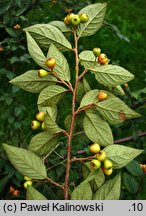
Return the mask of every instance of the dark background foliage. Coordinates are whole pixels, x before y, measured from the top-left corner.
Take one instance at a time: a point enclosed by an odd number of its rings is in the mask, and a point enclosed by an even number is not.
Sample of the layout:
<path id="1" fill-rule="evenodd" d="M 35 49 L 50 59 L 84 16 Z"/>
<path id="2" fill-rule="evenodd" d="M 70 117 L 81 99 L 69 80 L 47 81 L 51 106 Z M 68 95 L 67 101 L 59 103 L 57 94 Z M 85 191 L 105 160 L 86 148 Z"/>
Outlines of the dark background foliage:
<path id="1" fill-rule="evenodd" d="M 105 1 L 91 0 L 87 1 L 67 0 L 62 1 L 52 0 L 27 0 L 6 0 L 4 1 L 0 0 L 0 114 L 0 199 L 25 199 L 25 191 L 23 188 L 23 178 L 12 166 L 7 159 L 1 146 L 2 142 L 21 147 L 27 147 L 30 139 L 34 134 L 30 127 L 31 121 L 35 116 L 37 109 L 36 103 L 38 95 L 29 93 L 9 84 L 9 80 L 23 73 L 29 69 L 33 69 L 38 68 L 28 53 L 25 35 L 22 28 L 38 23 L 48 23 L 54 20 L 63 20 L 63 18 L 69 11 L 77 12 L 83 7 L 92 3 L 103 2 Z M 145 151 L 137 160 L 131 163 L 122 170 L 122 184 L 121 199 L 146 199 L 146 176 L 138 169 L 138 164 L 146 164 L 146 137 L 139 137 L 139 133 L 146 132 L 146 110 L 144 105 L 139 107 L 139 103 L 146 101 L 146 24 L 145 26 L 146 15 L 145 11 L 146 5 L 146 0 L 111 0 L 108 4 L 108 8 L 105 22 L 103 27 L 94 36 L 81 39 L 79 47 L 80 51 L 87 49 L 91 50 L 95 47 L 101 47 L 103 52 L 105 52 L 113 64 L 118 64 L 127 69 L 135 75 L 135 80 L 129 83 L 128 87 L 123 86 L 127 96 L 120 97 L 129 105 L 134 108 L 143 116 L 139 119 L 131 120 L 112 128 L 115 140 L 127 137 L 132 136 L 133 140 L 129 142 L 124 142 L 121 144 L 137 148 L 144 149 Z M 61 140 L 61 147 L 56 150 L 46 162 L 49 167 L 49 175 L 57 181 L 62 182 L 64 178 L 65 167 L 60 162 L 61 155 L 66 155 L 65 145 L 66 146 L 65 140 Z M 79 133 L 82 129 L 81 125 L 82 117 L 81 115 L 76 127 L 78 130 L 73 139 L 73 152 L 75 155 L 77 151 L 84 149 L 91 143 L 83 133 Z M 39 184 L 35 186 L 50 199 L 62 199 L 62 192 L 49 185 Z M 58 113 L 58 124 L 64 128 L 63 121 L 70 109 L 66 101 L 70 101 L 69 96 L 59 104 Z M 81 164 L 75 163 L 72 169 L 70 179 L 71 185 L 71 189 L 82 180 Z M 10 195 L 9 190 L 10 185 L 21 191 L 20 196 L 16 197 Z M 93 77 L 86 75 L 92 88 L 99 88 Z M 71 58 L 70 54 L 66 53 L 72 72 L 74 69 L 74 63 Z M 54 169 L 54 164 L 59 164 Z"/>

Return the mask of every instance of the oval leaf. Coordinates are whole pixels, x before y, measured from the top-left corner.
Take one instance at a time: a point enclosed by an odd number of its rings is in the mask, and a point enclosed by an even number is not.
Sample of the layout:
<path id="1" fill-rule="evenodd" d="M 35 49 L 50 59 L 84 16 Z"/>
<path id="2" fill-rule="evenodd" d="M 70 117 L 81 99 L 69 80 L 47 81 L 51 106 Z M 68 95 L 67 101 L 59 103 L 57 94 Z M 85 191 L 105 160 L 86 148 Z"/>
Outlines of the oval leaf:
<path id="1" fill-rule="evenodd" d="M 50 86 L 44 89 L 43 90 L 40 94 L 38 100 L 38 104 L 41 105 L 46 106 L 50 106 L 50 107 L 55 105 L 61 100 L 64 95 L 68 90 L 65 88 L 61 86 L 51 85 L 53 86 Z"/>
<path id="2" fill-rule="evenodd" d="M 139 176 L 143 175 L 143 171 L 139 163 L 135 160 L 132 161 L 126 165 L 126 169 L 134 176 Z"/>
<path id="3" fill-rule="evenodd" d="M 77 33 L 79 37 L 90 36 L 96 33 L 96 32 L 103 24 L 104 19 L 106 11 L 107 5 L 107 3 L 98 3 L 96 4 L 92 4 L 88 6 L 85 7 L 79 11 L 79 14 L 84 13 L 86 13 L 89 17 L 89 21 L 86 23 L 80 24 L 78 27 Z"/>
<path id="4" fill-rule="evenodd" d="M 86 115 L 84 119 L 83 125 L 85 132 L 85 133 L 90 140 L 95 143 L 99 143 L 102 146 L 107 146 L 113 144 L 113 137 L 112 132 L 107 122 L 102 119 L 98 114 L 88 110 L 87 112 L 86 110 Z"/>
<path id="5" fill-rule="evenodd" d="M 52 134 L 47 132 L 44 132 L 40 133 L 36 135 L 31 139 L 30 144 L 28 148 L 35 153 L 40 156 L 44 156 L 49 154 L 53 151 L 57 144 L 58 140 L 58 135 Z"/>
<path id="6" fill-rule="evenodd" d="M 45 88 L 50 85 L 53 85 L 56 81 L 57 83 L 57 79 L 51 75 L 49 75 L 45 77 L 40 78 L 38 75 L 38 70 L 30 70 L 19 76 L 18 76 L 10 81 L 10 83 L 15 85 L 19 87 L 20 88 L 24 89 L 26 91 L 34 93 L 39 93 Z"/>
<path id="7" fill-rule="evenodd" d="M 52 44 L 51 43 L 49 50 L 47 58 L 51 58 L 52 57 L 56 59 L 57 59 L 56 64 L 53 70 L 53 71 L 57 72 L 58 75 L 64 80 L 69 82 L 70 80 L 70 71 L 68 63 L 66 59 L 62 53 Z"/>
<path id="8" fill-rule="evenodd" d="M 90 184 L 87 182 L 86 183 L 82 183 L 75 188 L 71 195 L 71 200 L 92 200 L 92 192 Z"/>
<path id="9" fill-rule="evenodd" d="M 123 178 L 123 183 L 124 187 L 128 190 L 128 192 L 132 194 L 136 194 L 138 190 L 138 184 L 137 179 L 133 176 L 127 173 L 124 173 Z"/>
<path id="10" fill-rule="evenodd" d="M 97 95 L 98 97 L 99 90 L 97 89 L 95 89 L 90 91 L 86 94 L 85 94 L 81 101 L 80 106 L 80 107 L 84 107 L 87 106 L 91 104 L 95 104 L 99 101 Z"/>
<path id="11" fill-rule="evenodd" d="M 28 150 L 11 146 L 6 144 L 3 144 L 3 147 L 6 152 L 8 157 L 10 161 L 16 169 L 17 170 L 23 175 L 28 177 L 32 179 L 45 179 L 47 176 L 46 169 L 41 159 L 36 155 L 32 152 Z"/>
<path id="12" fill-rule="evenodd" d="M 100 187 L 95 194 L 93 198 L 95 200 L 118 200 L 120 196 L 121 186 L 121 176 L 120 174 L 116 176 L 112 179 L 105 182 L 105 184 Z"/>
<path id="13" fill-rule="evenodd" d="M 105 176 L 101 168 L 97 171 L 98 170 L 90 170 L 90 172 L 86 179 L 85 179 L 84 183 L 87 182 L 89 182 L 93 180 L 97 180 L 96 183 L 96 184 L 98 188 L 102 186 L 104 184 L 105 180 Z"/>
<path id="14" fill-rule="evenodd" d="M 97 103 L 97 109 L 104 119 L 106 119 L 109 123 L 113 125 L 121 123 L 126 120 L 129 119 L 140 117 L 140 114 L 139 114 L 126 105 L 123 101 L 116 97 L 114 97 L 111 93 L 107 100 L 105 100 Z"/>
<path id="15" fill-rule="evenodd" d="M 89 91 L 91 90 L 90 86 L 86 79 L 84 78 L 82 79 L 78 82 L 78 87 L 76 97 L 77 102 L 81 102 L 80 101 L 84 95 L 85 94 Z"/>
<path id="16" fill-rule="evenodd" d="M 123 68 L 119 66 L 109 64 L 109 65 L 96 66 L 96 67 L 90 69 L 95 75 L 95 77 L 99 83 L 100 83 L 106 86 L 111 87 L 112 87 L 123 84 L 130 81 L 130 80 L 134 79 L 134 75 L 130 73 L 130 72 Z"/>
<path id="17" fill-rule="evenodd" d="M 26 198 L 28 200 L 46 200 L 48 199 L 44 196 L 38 191 L 34 188 L 34 187 L 31 186 L 27 187 Z"/>
<path id="18" fill-rule="evenodd" d="M 125 166 L 126 165 L 140 154 L 144 151 L 142 150 L 136 149 L 129 147 L 128 147 L 121 145 L 117 145 L 115 144 L 111 146 L 107 146 L 104 150 L 106 153 L 108 158 L 112 161 L 113 165 L 114 170 L 115 169 L 119 169 Z"/>
<path id="19" fill-rule="evenodd" d="M 51 133 L 60 133 L 64 131 L 64 130 L 59 127 L 53 118 L 53 116 L 52 118 L 50 114 L 49 116 L 49 112 L 45 117 L 44 123 L 45 125 L 45 130 L 50 132 Z"/>
<path id="20" fill-rule="evenodd" d="M 36 42 L 28 32 L 26 32 L 27 40 L 28 50 L 31 56 L 36 63 L 43 68 L 47 70 L 48 70 L 48 68 L 45 64 L 46 58 L 43 53 L 42 51 Z"/>
<path id="21" fill-rule="evenodd" d="M 60 21 L 53 21 L 48 24 L 51 25 L 52 25 L 58 28 L 61 32 L 66 33 L 67 32 L 71 32 L 72 31 L 70 27 L 65 24 L 64 22 Z"/>
<path id="22" fill-rule="evenodd" d="M 24 29 L 26 32 L 29 32 L 37 43 L 41 45 L 40 46 L 48 49 L 49 44 L 51 44 L 53 43 L 59 50 L 64 51 L 72 49 L 72 47 L 69 41 L 68 41 L 60 30 L 54 26 L 49 24 L 37 24 L 32 26 L 31 26 Z"/>
<path id="23" fill-rule="evenodd" d="M 85 50 L 87 51 L 82 51 L 79 55 L 81 65 L 85 68 L 94 68 L 97 64 L 96 58 L 94 54 L 93 55 L 93 51 Z"/>

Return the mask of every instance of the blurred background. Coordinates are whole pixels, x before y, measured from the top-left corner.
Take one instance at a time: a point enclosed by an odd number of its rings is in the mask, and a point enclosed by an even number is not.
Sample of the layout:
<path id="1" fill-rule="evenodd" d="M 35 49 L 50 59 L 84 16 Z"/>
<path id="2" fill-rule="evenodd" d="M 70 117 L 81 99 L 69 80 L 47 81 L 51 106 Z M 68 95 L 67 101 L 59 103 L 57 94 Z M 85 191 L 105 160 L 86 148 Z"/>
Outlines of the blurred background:
<path id="1" fill-rule="evenodd" d="M 0 199 L 12 199 L 16 198 L 24 199 L 25 193 L 22 188 L 23 178 L 19 173 L 18 174 L 6 158 L 1 146 L 2 143 L 7 143 L 16 146 L 27 147 L 31 138 L 35 133 L 31 130 L 30 125 L 37 111 L 37 100 L 38 94 L 29 93 L 9 84 L 9 80 L 25 72 L 30 69 L 38 69 L 38 67 L 29 54 L 27 50 L 26 38 L 22 28 L 39 23 L 48 23 L 54 20 L 63 20 L 66 14 L 72 11 L 76 13 L 83 7 L 89 4 L 106 1 L 90 0 L 83 1 L 71 0 L 31 0 L 0 0 Z M 141 114 L 141 118 L 128 121 L 115 127 L 112 127 L 115 140 L 127 137 L 132 136 L 132 141 L 123 144 L 136 148 L 144 148 L 145 152 L 132 164 L 123 170 L 123 177 L 121 199 L 146 199 L 146 179 L 144 174 L 137 168 L 139 164 L 146 164 L 146 105 L 146 20 L 146 15 L 145 11 L 146 5 L 146 0 L 109 0 L 108 7 L 104 26 L 94 35 L 80 40 L 80 51 L 87 49 L 91 50 L 95 47 L 100 47 L 104 53 L 106 53 L 112 64 L 116 64 L 122 66 L 135 75 L 135 79 L 123 87 L 126 95 L 120 98 Z M 73 147 L 73 151 L 81 150 L 91 143 L 82 133 L 74 138 L 75 147 Z M 70 110 L 64 101 L 59 105 L 58 120 L 58 124 L 63 127 L 63 121 Z M 47 199 L 57 199 L 61 198 L 62 194 L 52 195 L 53 188 L 44 187 L 43 190 L 48 195 Z M 97 88 L 97 84 L 93 76 L 86 75 L 92 88 Z M 72 185 L 76 184 L 75 179 L 79 180 L 82 174 L 73 172 L 71 179 Z M 63 179 L 64 169 L 59 168 L 55 173 L 51 173 L 55 179 L 55 175 Z M 74 63 L 69 53 L 64 53 L 70 64 L 71 70 L 74 70 Z M 14 196 L 8 191 L 11 185 L 18 190 L 18 196 Z M 52 156 L 51 162 L 54 163 L 55 157 Z"/>

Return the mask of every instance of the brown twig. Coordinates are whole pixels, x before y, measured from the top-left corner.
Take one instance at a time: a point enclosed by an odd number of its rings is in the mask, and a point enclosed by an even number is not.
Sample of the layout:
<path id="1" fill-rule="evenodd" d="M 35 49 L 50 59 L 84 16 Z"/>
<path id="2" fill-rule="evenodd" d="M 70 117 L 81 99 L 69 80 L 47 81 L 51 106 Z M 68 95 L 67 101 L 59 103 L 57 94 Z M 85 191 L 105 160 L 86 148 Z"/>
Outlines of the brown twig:
<path id="1" fill-rule="evenodd" d="M 130 136 L 125 138 L 119 139 L 114 141 L 115 144 L 123 143 L 124 142 L 128 142 L 134 140 L 134 137 L 132 136 Z M 146 136 L 146 132 L 140 132 L 138 135 L 138 137 L 142 137 Z"/>
<path id="2" fill-rule="evenodd" d="M 125 138 L 119 139 L 114 141 L 114 144 L 118 144 L 128 142 L 134 140 L 134 137 L 132 136 L 130 136 Z M 86 154 L 86 151 L 85 150 L 81 150 L 79 151 L 78 151 L 76 155 L 79 155 Z M 142 137 L 146 136 L 146 132 L 140 132 L 138 135 L 138 137 Z M 84 133 L 84 131 L 81 132 Z"/>
<path id="3" fill-rule="evenodd" d="M 73 92 L 72 105 L 72 114 L 71 121 L 70 130 L 68 138 L 67 156 L 67 160 L 66 171 L 65 179 L 64 194 L 64 199 L 66 200 L 68 199 L 69 183 L 69 177 L 71 162 L 71 147 L 73 131 L 75 120 L 76 115 L 75 114 L 76 97 L 76 95 L 78 84 L 79 65 L 78 50 L 78 39 L 76 33 L 76 29 L 74 29 L 73 34 L 74 32 L 75 48 L 73 50 L 75 54 L 76 63 L 75 67 L 76 77 L 75 85 L 72 94 Z"/>
<path id="4" fill-rule="evenodd" d="M 138 108 L 146 104 L 146 99 L 144 99 L 144 100 L 132 105 L 131 108 L 134 109 Z"/>
<path id="5" fill-rule="evenodd" d="M 87 67 L 81 74 L 78 78 L 79 80 L 83 78 L 83 77 L 89 70 Z"/>
<path id="6" fill-rule="evenodd" d="M 94 156 L 89 156 L 85 158 L 77 158 L 75 157 L 71 159 L 71 163 L 78 161 L 81 161 L 79 162 L 90 160 L 94 158 Z"/>
<path id="7" fill-rule="evenodd" d="M 66 88 L 67 86 L 72 93 L 73 89 L 71 83 L 68 83 L 63 80 L 59 75 L 57 72 L 53 71 L 52 73 L 59 81 L 60 79 L 60 82 L 66 86 Z"/>
<path id="8" fill-rule="evenodd" d="M 64 187 L 51 179 L 48 177 L 47 178 L 48 182 L 62 189 L 63 191 L 64 189 Z"/>
<path id="9" fill-rule="evenodd" d="M 75 115 L 77 115 L 81 112 L 94 107 L 95 106 L 97 106 L 93 103 L 90 104 L 81 108 L 80 107 L 76 110 Z"/>

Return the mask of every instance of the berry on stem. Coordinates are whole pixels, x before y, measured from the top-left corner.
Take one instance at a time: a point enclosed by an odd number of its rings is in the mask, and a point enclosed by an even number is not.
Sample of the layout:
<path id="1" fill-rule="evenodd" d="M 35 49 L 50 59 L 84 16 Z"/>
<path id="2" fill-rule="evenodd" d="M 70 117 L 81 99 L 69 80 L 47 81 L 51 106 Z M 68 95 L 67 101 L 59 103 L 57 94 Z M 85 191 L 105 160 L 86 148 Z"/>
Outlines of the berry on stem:
<path id="1" fill-rule="evenodd" d="M 94 48 L 93 51 L 94 55 L 97 57 L 100 55 L 101 51 L 101 49 L 99 48 Z"/>
<path id="2" fill-rule="evenodd" d="M 99 101 L 102 101 L 107 99 L 108 97 L 107 93 L 103 91 L 99 91 L 98 97 Z"/>
<path id="3" fill-rule="evenodd" d="M 80 21 L 81 23 L 85 23 L 88 22 L 89 18 L 87 14 L 86 13 L 82 13 L 80 14 L 79 15 Z"/>
<path id="4" fill-rule="evenodd" d="M 97 154 L 96 155 L 97 160 L 102 161 L 104 161 L 106 159 L 106 155 L 105 151 L 102 150 Z"/>
<path id="5" fill-rule="evenodd" d="M 102 168 L 103 171 L 105 175 L 110 176 L 112 174 L 113 170 L 112 168 L 108 169 Z"/>
<path id="6" fill-rule="evenodd" d="M 30 177 L 24 176 L 24 180 L 29 181 L 33 180 L 29 178 Z"/>
<path id="7" fill-rule="evenodd" d="M 51 58 L 47 59 L 45 63 L 47 67 L 51 69 L 51 70 L 55 67 L 56 63 L 56 59 L 54 58 Z"/>
<path id="8" fill-rule="evenodd" d="M 100 165 L 101 167 L 101 162 L 99 160 L 95 159 L 94 158 L 91 162 L 91 167 L 94 169 L 99 169 Z"/>
<path id="9" fill-rule="evenodd" d="M 37 130 L 40 126 L 40 122 L 36 121 L 38 120 L 33 120 L 31 124 L 31 128 L 34 130 Z"/>
<path id="10" fill-rule="evenodd" d="M 68 23 L 71 24 L 71 22 L 72 18 L 76 15 L 73 13 L 69 13 L 66 17 Z"/>
<path id="11" fill-rule="evenodd" d="M 13 193 L 15 190 L 15 188 L 11 186 L 10 185 L 9 192 L 9 193 Z"/>
<path id="12" fill-rule="evenodd" d="M 64 18 L 64 22 L 66 25 L 70 25 L 70 23 L 68 21 L 67 17 Z"/>
<path id="13" fill-rule="evenodd" d="M 109 59 L 107 57 L 104 53 L 101 53 L 98 57 L 97 59 L 100 64 L 104 65 L 109 63 Z"/>
<path id="14" fill-rule="evenodd" d="M 41 126 L 42 130 L 45 130 L 45 123 L 43 121 Z"/>
<path id="15" fill-rule="evenodd" d="M 19 190 L 15 190 L 12 194 L 14 195 L 12 196 L 18 197 L 20 195 L 20 191 Z"/>
<path id="16" fill-rule="evenodd" d="M 99 153 L 100 149 L 100 145 L 96 143 L 93 143 L 92 146 L 91 144 L 89 148 L 92 153 L 95 154 Z"/>
<path id="17" fill-rule="evenodd" d="M 49 73 L 49 72 L 43 69 L 40 69 L 38 72 L 38 76 L 40 77 L 44 77 L 50 74 Z"/>
<path id="18" fill-rule="evenodd" d="M 80 18 L 79 15 L 74 15 L 71 20 L 72 25 L 73 25 L 77 26 L 80 22 Z"/>
<path id="19" fill-rule="evenodd" d="M 111 161 L 107 159 L 104 160 L 104 165 L 103 165 L 106 170 L 110 169 L 110 167 L 111 169 L 113 165 Z"/>
<path id="20" fill-rule="evenodd" d="M 24 183 L 24 188 L 28 188 L 27 187 L 32 185 L 32 181 L 27 181 L 25 182 Z"/>
<path id="21" fill-rule="evenodd" d="M 41 122 L 43 122 L 45 118 L 45 112 L 41 111 L 36 114 L 36 119 Z"/>

